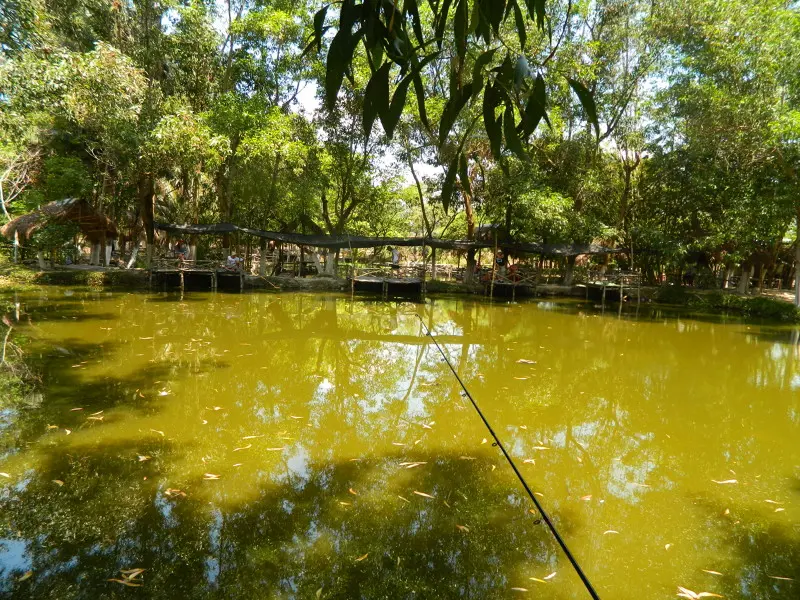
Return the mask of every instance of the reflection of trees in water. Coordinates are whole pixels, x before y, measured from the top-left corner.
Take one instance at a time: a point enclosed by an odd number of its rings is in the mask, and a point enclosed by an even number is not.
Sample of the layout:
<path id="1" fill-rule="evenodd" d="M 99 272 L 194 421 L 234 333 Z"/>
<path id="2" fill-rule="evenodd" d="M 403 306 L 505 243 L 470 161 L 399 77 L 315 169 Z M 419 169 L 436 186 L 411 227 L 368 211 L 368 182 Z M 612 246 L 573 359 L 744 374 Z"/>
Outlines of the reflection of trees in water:
<path id="1" fill-rule="evenodd" d="M 488 597 L 511 586 L 522 565 L 553 561 L 552 542 L 522 517 L 525 508 L 512 480 L 500 487 L 485 479 L 486 463 L 457 458 L 479 433 L 472 411 L 463 409 L 453 377 L 422 337 L 415 310 L 440 334 L 459 371 L 516 457 L 538 457 L 538 465 L 524 468 L 535 488 L 548 491 L 546 504 L 570 539 L 582 538 L 578 552 L 596 585 L 620 586 L 626 572 L 600 559 L 609 546 L 601 531 L 640 519 L 645 497 L 715 470 L 714 476 L 737 463 L 772 464 L 775 478 L 787 467 L 763 442 L 764 423 L 774 420 L 778 436 L 786 435 L 785 403 L 772 403 L 775 381 L 786 391 L 798 366 L 793 353 L 777 353 L 772 346 L 736 343 L 741 333 L 728 327 L 677 327 L 676 323 L 638 323 L 531 310 L 459 300 L 414 307 L 286 295 L 280 299 L 216 297 L 208 303 L 169 303 L 136 315 L 143 330 L 160 332 L 159 343 L 186 344 L 187 334 L 205 341 L 176 352 L 160 352 L 158 362 L 111 377 L 82 379 L 71 363 L 118 356 L 125 348 L 111 344 L 99 349 L 69 341 L 69 356 L 46 356 L 48 387 L 95 410 L 123 407 L 144 414 L 159 414 L 172 399 L 156 398 L 159 380 L 192 374 L 183 403 L 200 409 L 213 401 L 208 382 L 225 379 L 239 411 L 252 415 L 253 423 L 236 422 L 226 432 L 232 439 L 253 433 L 253 426 L 276 429 L 291 413 L 305 416 L 315 427 L 297 430 L 295 449 L 324 449 L 331 462 L 316 457 L 301 469 L 284 468 L 259 479 L 250 471 L 241 475 L 254 481 L 246 497 L 206 497 L 209 487 L 184 499 L 166 500 L 118 459 L 123 448 L 87 448 L 75 465 L 60 464 L 54 456 L 19 495 L 1 500 L 9 531 L 20 530 L 36 550 L 36 596 L 74 596 L 72 589 L 122 593 L 113 586 L 69 588 L 78 573 L 87 572 L 87 587 L 115 575 L 114 568 L 148 567 L 147 595 L 173 592 L 181 585 L 196 597 L 312 597 L 320 586 L 334 597 L 411 597 Z M 443 455 L 430 472 L 415 469 L 415 486 L 440 498 L 440 490 L 468 488 L 469 503 L 456 495 L 452 512 L 443 504 L 412 497 L 414 510 L 385 489 L 396 475 L 385 455 L 365 464 L 347 462 L 355 446 L 393 439 L 411 444 L 421 436 L 407 423 L 425 419 L 459 426 L 441 441 Z M 761 599 L 771 587 L 761 571 L 797 547 L 785 528 L 730 538 L 750 579 L 729 584 L 756 586 L 738 596 Z M 223 452 L 223 440 L 213 438 L 160 450 L 161 472 L 198 463 L 205 452 Z M 40 414 L 19 415 L 17 446 L 39 440 L 46 422 L 63 422 L 64 404 L 44 403 Z M 84 465 L 74 476 L 95 482 L 80 495 L 48 482 Z M 614 523 L 603 522 L 603 511 L 576 499 L 585 494 L 614 496 Z M 691 533 L 696 544 L 719 547 L 723 534 L 706 529 Z M 649 530 L 624 533 L 662 549 L 663 543 Z M 691 507 L 652 520 L 689 518 Z M 517 358 L 536 359 L 536 366 L 516 365 Z M 543 455 L 532 448 L 540 442 L 552 449 Z M 521 507 L 509 513 L 508 493 Z M 687 507 L 689 491 L 675 490 Z M 93 477 L 101 461 L 111 469 Z M 455 528 L 456 523 L 472 527 L 467 535 Z M 766 543 L 771 536 L 779 541 L 773 552 Z M 237 348 L 236 336 L 253 347 Z M 692 556 L 682 556 L 680 563 L 692 566 Z"/>
<path id="2" fill-rule="evenodd" d="M 18 584 L 12 580 L 23 572 L 5 573 L 4 588 L 31 597 L 74 598 L 121 597 L 126 590 L 106 581 L 125 568 L 145 568 L 145 597 L 312 598 L 319 587 L 328 598 L 492 598 L 555 565 L 554 546 L 545 528 L 536 525 L 524 499 L 495 476 L 485 460 L 463 460 L 447 453 L 437 457 L 435 463 L 415 470 L 412 485 L 437 497 L 434 501 L 403 490 L 408 502 L 397 497 L 393 481 L 410 473 L 397 467 L 400 456 L 381 456 L 359 462 L 346 461 L 310 465 L 304 477 L 287 477 L 281 484 L 266 483 L 248 500 L 219 510 L 218 503 L 225 504 L 225 481 L 192 482 L 186 497 L 166 498 L 157 473 L 169 465 L 154 462 L 144 467 L 121 458 L 141 448 L 118 446 L 86 448 L 79 458 L 52 452 L 24 488 L 11 491 L 0 502 L 6 531 L 25 540 L 34 577 Z M 562 573 L 562 583 L 548 598 L 570 598 L 569 573 Z M 429 460 L 429 456 L 403 455 L 406 460 Z M 67 483 L 60 488 L 50 481 L 61 476 Z M 215 491 L 199 492 L 203 485 Z M 145 481 L 141 472 L 152 474 Z"/>

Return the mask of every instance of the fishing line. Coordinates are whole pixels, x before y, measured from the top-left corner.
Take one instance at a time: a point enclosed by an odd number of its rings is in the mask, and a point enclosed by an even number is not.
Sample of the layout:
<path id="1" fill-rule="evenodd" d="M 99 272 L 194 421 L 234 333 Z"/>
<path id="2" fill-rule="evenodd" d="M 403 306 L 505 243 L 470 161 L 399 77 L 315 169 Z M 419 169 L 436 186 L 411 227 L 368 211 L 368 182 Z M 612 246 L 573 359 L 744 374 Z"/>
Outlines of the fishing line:
<path id="1" fill-rule="evenodd" d="M 600 600 L 595 590 L 551 520 L 537 499 L 511 457 L 456 371 L 442 348 L 419 314 L 415 313 L 426 333 L 431 339 L 449 368 L 457 380 L 465 395 L 470 401 L 489 432 L 495 441 L 494 445 L 500 449 L 544 521 L 560 546 L 592 598 L 596 600 Z"/>

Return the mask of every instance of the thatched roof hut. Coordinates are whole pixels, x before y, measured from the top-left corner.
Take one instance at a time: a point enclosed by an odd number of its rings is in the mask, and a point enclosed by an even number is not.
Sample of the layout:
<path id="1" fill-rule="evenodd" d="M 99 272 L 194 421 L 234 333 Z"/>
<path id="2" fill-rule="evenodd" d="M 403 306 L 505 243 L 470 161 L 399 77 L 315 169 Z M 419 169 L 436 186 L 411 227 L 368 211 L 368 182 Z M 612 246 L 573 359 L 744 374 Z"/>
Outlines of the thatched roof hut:
<path id="1" fill-rule="evenodd" d="M 12 240 L 17 231 L 21 240 L 27 240 L 48 221 L 74 222 L 87 240 L 93 243 L 99 243 L 104 239 L 109 240 L 118 236 L 117 228 L 109 218 L 96 212 L 84 199 L 69 198 L 44 204 L 34 211 L 16 218 L 8 223 L 0 229 L 0 234 Z"/>

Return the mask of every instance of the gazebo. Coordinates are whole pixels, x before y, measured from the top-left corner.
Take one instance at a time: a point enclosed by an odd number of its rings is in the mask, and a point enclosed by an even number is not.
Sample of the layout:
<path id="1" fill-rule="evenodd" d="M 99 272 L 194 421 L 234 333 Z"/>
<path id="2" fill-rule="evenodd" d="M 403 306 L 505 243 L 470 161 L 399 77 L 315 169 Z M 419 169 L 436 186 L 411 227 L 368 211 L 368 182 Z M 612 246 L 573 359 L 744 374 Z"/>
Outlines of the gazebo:
<path id="1" fill-rule="evenodd" d="M 91 264 L 100 264 L 100 248 L 105 244 L 105 264 L 109 265 L 111 250 L 111 240 L 116 239 L 118 235 L 117 229 L 112 220 L 93 209 L 86 200 L 78 198 L 67 198 L 42 205 L 36 210 L 16 218 L 4 225 L 0 231 L 4 237 L 14 240 L 16 258 L 17 247 L 23 242 L 28 240 L 48 222 L 71 222 L 78 226 L 81 233 L 92 245 Z"/>

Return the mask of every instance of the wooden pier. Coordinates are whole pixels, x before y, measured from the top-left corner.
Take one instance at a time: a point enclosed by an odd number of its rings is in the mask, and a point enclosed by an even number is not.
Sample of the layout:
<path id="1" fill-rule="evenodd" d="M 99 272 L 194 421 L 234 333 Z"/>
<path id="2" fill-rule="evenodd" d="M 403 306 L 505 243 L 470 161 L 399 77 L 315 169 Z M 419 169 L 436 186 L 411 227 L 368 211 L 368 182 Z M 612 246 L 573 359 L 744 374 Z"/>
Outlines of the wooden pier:
<path id="1" fill-rule="evenodd" d="M 590 272 L 587 276 L 587 282 L 575 286 L 585 290 L 587 300 L 599 301 L 603 306 L 607 302 L 621 302 L 627 298 L 626 292 L 631 295 L 636 292 L 637 303 L 641 301 L 641 274 L 636 272 L 614 272 L 610 273 Z"/>
<path id="2" fill-rule="evenodd" d="M 394 269 L 382 267 L 378 267 L 367 270 L 361 269 L 354 269 L 349 278 L 352 291 L 356 292 L 378 294 L 383 298 L 409 298 L 420 299 L 424 298 L 426 291 L 426 283 L 424 275 L 417 267 L 403 267 Z"/>
<path id="3" fill-rule="evenodd" d="M 193 291 L 228 291 L 241 292 L 244 287 L 244 273 L 240 270 L 231 270 L 218 267 L 216 261 L 179 261 L 175 259 L 158 259 L 150 270 L 150 289 Z"/>

